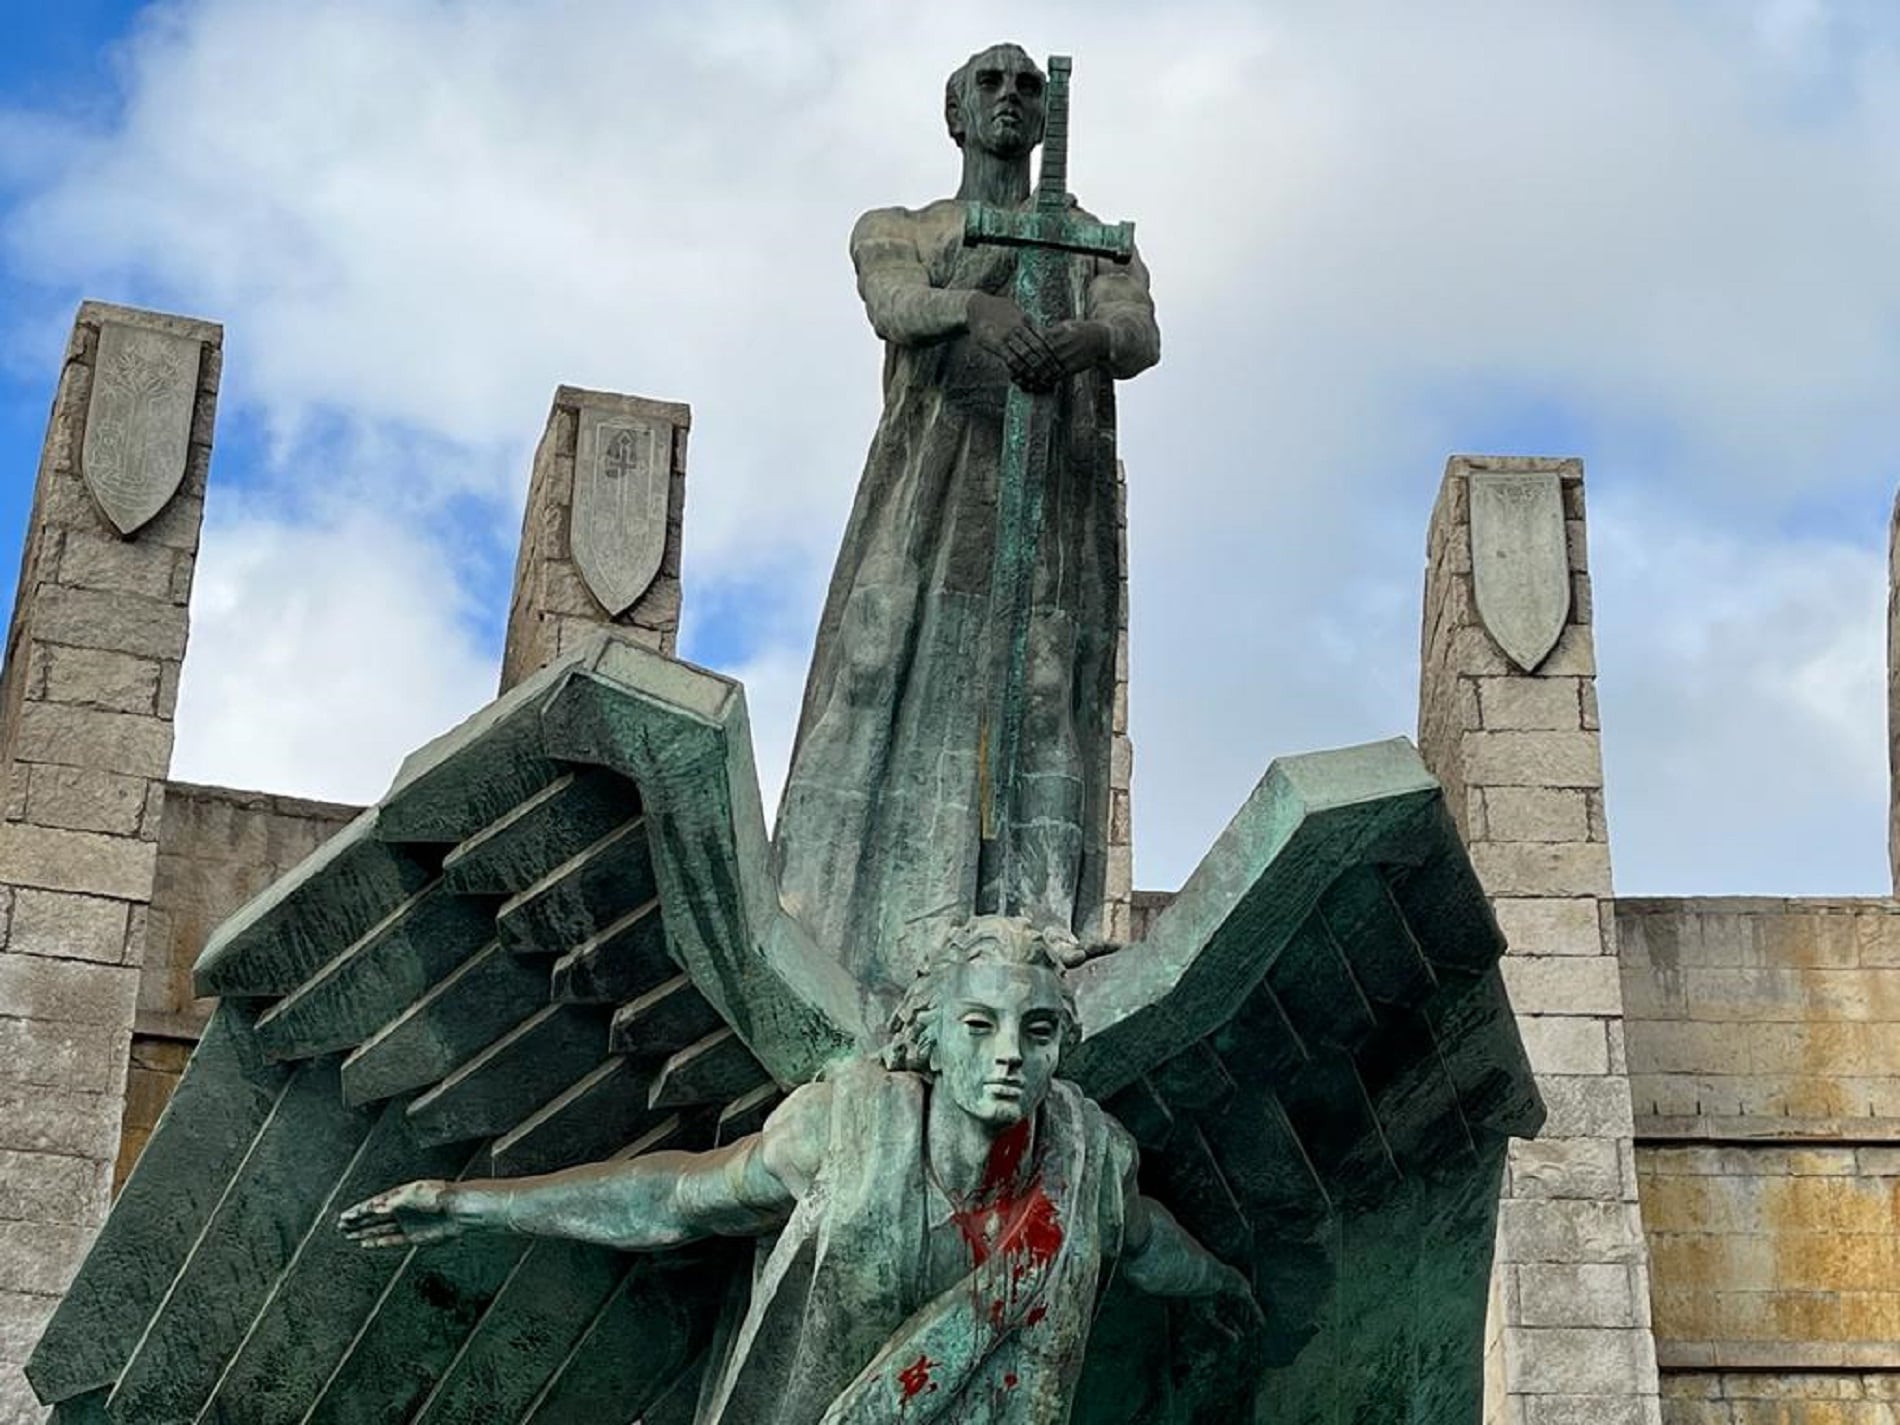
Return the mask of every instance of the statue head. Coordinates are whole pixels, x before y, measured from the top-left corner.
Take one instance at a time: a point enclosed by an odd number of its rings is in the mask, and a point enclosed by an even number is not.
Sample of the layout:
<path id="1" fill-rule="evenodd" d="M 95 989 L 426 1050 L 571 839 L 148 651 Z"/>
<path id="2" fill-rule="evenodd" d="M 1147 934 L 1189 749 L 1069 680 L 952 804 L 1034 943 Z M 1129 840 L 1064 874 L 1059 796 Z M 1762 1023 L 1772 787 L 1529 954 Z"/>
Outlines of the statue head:
<path id="1" fill-rule="evenodd" d="M 893 1017 L 884 1059 L 888 1067 L 925 1073 L 969 1115 L 1002 1129 L 1033 1116 L 1046 1096 L 1063 1052 L 1079 1039 L 1080 1028 L 1074 1000 L 1062 978 L 1058 956 L 1046 935 L 1021 918 L 983 915 L 953 929 L 905 995 Z"/>
<path id="2" fill-rule="evenodd" d="M 960 149 L 973 142 L 981 149 L 1002 158 L 1026 157 L 1043 138 L 1044 130 L 1046 78 L 1024 50 L 1013 44 L 998 44 L 974 55 L 948 77 L 945 95 L 945 122 L 952 139 Z"/>

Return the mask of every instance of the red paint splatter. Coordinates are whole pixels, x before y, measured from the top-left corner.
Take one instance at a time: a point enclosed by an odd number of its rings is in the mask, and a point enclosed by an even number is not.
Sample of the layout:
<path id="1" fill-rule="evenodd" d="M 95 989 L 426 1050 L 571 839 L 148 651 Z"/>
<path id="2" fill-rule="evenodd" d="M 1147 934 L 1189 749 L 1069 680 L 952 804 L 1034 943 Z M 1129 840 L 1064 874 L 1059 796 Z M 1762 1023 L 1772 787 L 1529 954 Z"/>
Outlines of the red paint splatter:
<path id="1" fill-rule="evenodd" d="M 936 1386 L 930 1381 L 930 1370 L 937 1363 L 930 1360 L 926 1355 L 920 1354 L 917 1360 L 899 1372 L 897 1379 L 901 1397 L 905 1401 L 909 1401 L 926 1390 L 935 1390 Z"/>
<path id="2" fill-rule="evenodd" d="M 1038 1303 L 1027 1314 L 1025 1318 L 1025 1325 L 1032 1327 L 1041 1321 L 1047 1315 L 1047 1309 L 1045 1305 Z"/>
<path id="3" fill-rule="evenodd" d="M 1003 1316 L 1005 1308 L 1005 1302 L 999 1299 L 991 1301 L 988 1314 L 990 1326 L 994 1329 L 1000 1329 L 1003 1323 Z"/>
<path id="4" fill-rule="evenodd" d="M 1024 1118 L 996 1138 L 989 1151 L 981 1190 L 987 1194 L 1008 1190 L 1013 1187 L 1030 1141 L 1031 1121 Z"/>
<path id="5" fill-rule="evenodd" d="M 1006 1389 L 1014 1389 L 1018 1384 L 1018 1375 L 1014 1372 L 1007 1372 L 1002 1380 Z"/>

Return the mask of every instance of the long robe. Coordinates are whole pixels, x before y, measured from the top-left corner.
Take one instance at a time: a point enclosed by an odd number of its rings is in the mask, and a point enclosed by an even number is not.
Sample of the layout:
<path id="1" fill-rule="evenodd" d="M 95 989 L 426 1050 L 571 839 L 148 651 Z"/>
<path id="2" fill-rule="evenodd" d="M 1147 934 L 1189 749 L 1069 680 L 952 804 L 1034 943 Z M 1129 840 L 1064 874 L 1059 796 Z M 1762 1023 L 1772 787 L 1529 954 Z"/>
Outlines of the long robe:
<path id="1" fill-rule="evenodd" d="M 778 1238 L 764 1249 L 744 1317 L 726 1338 L 699 1405 L 698 1425 L 1062 1425 L 1068 1421 L 1105 1266 L 1118 1256 L 1137 1154 L 1128 1133 L 1070 1083 L 1057 1079 L 1040 1111 L 1035 1168 L 1013 1227 L 948 1286 L 933 1280 L 923 1142 L 927 1087 L 920 1077 L 857 1060 L 803 1093 L 828 1095 L 829 1139 L 822 1165 Z M 810 1111 L 794 1097 L 778 1113 Z"/>
<path id="2" fill-rule="evenodd" d="M 948 199 L 919 210 L 879 209 L 859 219 L 850 245 L 868 318 L 886 345 L 884 403 L 824 608 L 774 840 L 785 905 L 868 986 L 902 984 L 943 930 L 976 912 L 981 865 L 979 779 L 1000 634 L 990 598 L 1007 368 L 966 334 L 963 315 L 970 291 L 1010 294 L 1017 260 L 1009 248 L 962 246 L 964 204 Z M 1067 259 L 1076 314 L 1106 323 L 1112 335 L 1109 369 L 1070 377 L 1055 395 L 1056 421 L 1033 591 L 1019 797 L 1008 835 L 1018 848 L 1016 883 L 1002 888 L 1008 910 L 1089 939 L 1101 934 L 1113 699 L 1122 584 L 1119 481 L 1115 456 L 1113 379 L 1133 375 L 1158 360 L 1159 342 L 1144 266 L 1077 256 Z"/>

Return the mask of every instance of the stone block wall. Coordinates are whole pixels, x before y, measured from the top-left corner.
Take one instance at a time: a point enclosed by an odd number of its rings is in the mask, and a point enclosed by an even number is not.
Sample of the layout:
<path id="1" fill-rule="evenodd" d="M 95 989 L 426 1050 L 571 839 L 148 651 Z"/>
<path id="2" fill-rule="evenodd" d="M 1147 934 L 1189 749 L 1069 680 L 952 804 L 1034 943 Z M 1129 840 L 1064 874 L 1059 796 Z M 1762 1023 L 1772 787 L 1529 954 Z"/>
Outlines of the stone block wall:
<path id="1" fill-rule="evenodd" d="M 215 324 L 87 302 L 75 317 L 38 467 L 26 546 L 0 681 L 0 933 L 0 1422 L 41 1419 L 19 1367 L 106 1209 L 126 1099 L 131 1039 L 173 737 L 172 726 L 215 416 L 223 334 Z M 190 413 L 179 488 L 158 514 L 127 539 L 108 521 L 83 478 L 81 466 L 102 328 L 109 321 L 175 336 L 197 359 L 160 383 Z M 142 438 L 136 420 L 121 433 L 128 442 Z"/>
<path id="2" fill-rule="evenodd" d="M 1509 1425 L 1633 1425 L 1659 1420 L 1660 1406 L 1649 1307 L 1648 1259 L 1639 1213 L 1603 793 L 1582 476 L 1578 461 L 1456 456 L 1449 462 L 1430 526 L 1423 621 L 1419 744 L 1427 764 L 1440 780 L 1511 948 L 1502 968 L 1549 1117 L 1538 1140 L 1513 1144 L 1501 1207 L 1487 1368 L 1486 1421 Z M 1556 645 L 1534 672 L 1525 673 L 1503 653 L 1478 615 L 1473 591 L 1469 480 L 1477 471 L 1560 476 L 1571 608 Z"/>
<path id="3" fill-rule="evenodd" d="M 223 919 L 308 855 L 362 809 L 264 793 L 172 782 L 166 785 L 157 851 L 155 884 L 147 916 L 147 936 L 140 972 L 125 1105 L 114 1174 L 115 1190 L 129 1172 L 166 1103 L 214 1003 L 192 995 L 191 968 L 209 935 Z"/>
<path id="4" fill-rule="evenodd" d="M 557 387 L 546 428 L 534 455 L 506 636 L 500 687 L 505 691 L 571 648 L 602 623 L 624 628 L 645 645 L 670 656 L 675 652 L 681 602 L 680 575 L 687 437 L 691 419 L 688 405 L 564 386 Z M 574 561 L 571 536 L 577 448 L 582 410 L 628 419 L 657 430 L 671 460 L 663 551 L 657 576 L 632 607 L 612 617 L 589 589 Z"/>
<path id="5" fill-rule="evenodd" d="M 1900 1413 L 1900 904 L 1888 899 L 1630 899 L 1617 903 L 1643 1214 L 1652 1257 L 1655 1326 L 1670 1425 L 1889 1425 Z"/>

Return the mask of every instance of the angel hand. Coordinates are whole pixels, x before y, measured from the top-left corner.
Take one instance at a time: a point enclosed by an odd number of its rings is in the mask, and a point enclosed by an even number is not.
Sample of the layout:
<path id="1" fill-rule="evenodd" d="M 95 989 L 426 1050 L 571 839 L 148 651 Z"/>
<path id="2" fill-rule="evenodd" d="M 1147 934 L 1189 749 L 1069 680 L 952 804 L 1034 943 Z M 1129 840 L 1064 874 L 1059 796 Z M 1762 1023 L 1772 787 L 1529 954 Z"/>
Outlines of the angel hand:
<path id="1" fill-rule="evenodd" d="M 348 1238 L 365 1248 L 413 1247 L 448 1240 L 462 1234 L 462 1225 L 451 1213 L 449 1184 L 439 1180 L 418 1180 L 384 1191 L 349 1208 L 339 1215 L 338 1226 Z"/>

